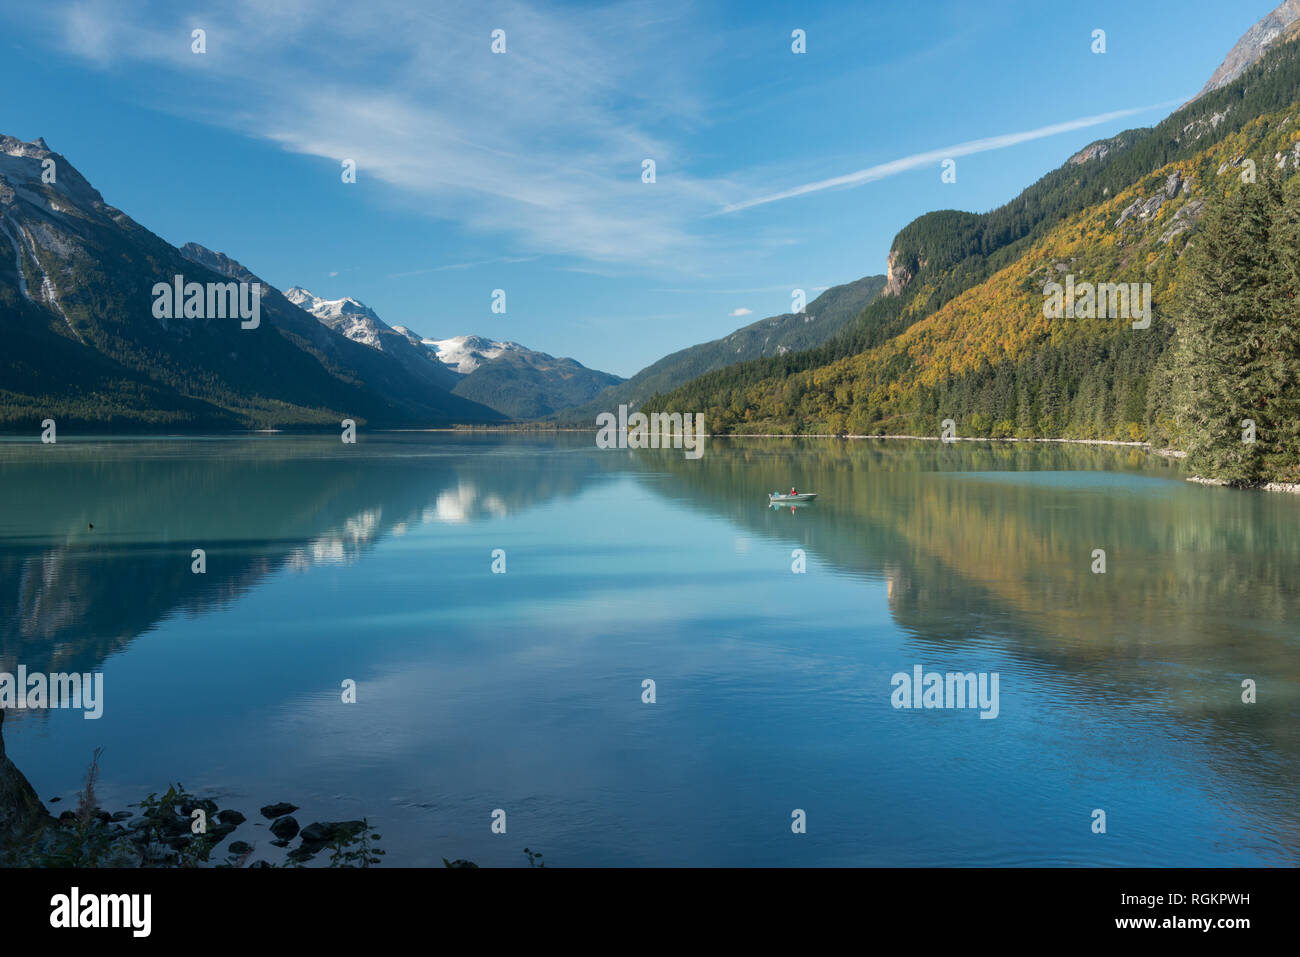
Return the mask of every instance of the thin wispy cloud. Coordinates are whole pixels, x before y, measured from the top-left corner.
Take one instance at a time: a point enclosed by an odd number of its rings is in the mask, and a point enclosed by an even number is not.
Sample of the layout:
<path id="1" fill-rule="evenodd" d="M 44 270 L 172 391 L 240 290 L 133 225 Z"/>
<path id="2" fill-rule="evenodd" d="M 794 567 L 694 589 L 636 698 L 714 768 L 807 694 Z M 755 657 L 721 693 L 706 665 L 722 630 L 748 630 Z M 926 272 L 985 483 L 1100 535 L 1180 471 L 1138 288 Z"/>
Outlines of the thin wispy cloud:
<path id="1" fill-rule="evenodd" d="M 1031 130 L 988 137 L 911 155 L 844 175 L 821 180 L 724 206 L 714 215 L 729 213 L 831 189 L 856 187 L 918 168 L 937 164 L 945 160 L 1011 147 L 1027 142 L 1099 125 L 1153 110 L 1176 106 L 1180 101 L 1176 100 L 1166 103 L 1121 110 L 1048 125 Z"/>
<path id="2" fill-rule="evenodd" d="M 731 317 L 739 317 L 752 314 L 752 310 L 744 307 L 734 309 L 727 314 Z"/>
<path id="3" fill-rule="evenodd" d="M 649 291 L 660 293 L 683 294 L 692 296 L 707 295 L 745 296 L 765 293 L 778 292 L 789 293 L 792 289 L 800 287 L 799 283 L 795 282 L 757 287 L 720 289 L 714 288 L 698 288 L 684 287 L 656 288 Z"/>
<path id="4" fill-rule="evenodd" d="M 355 160 L 358 186 L 377 202 L 438 220 L 500 244 L 503 256 L 496 261 L 459 262 L 390 274 L 390 279 L 554 256 L 556 269 L 622 276 L 632 271 L 744 283 L 736 262 L 791 258 L 805 237 L 729 229 L 714 217 L 817 192 L 862 185 L 915 168 L 1106 123 L 1157 107 L 1121 110 L 931 150 L 854 172 L 777 191 L 758 185 L 796 178 L 785 156 L 745 157 L 744 166 L 719 171 L 710 136 L 692 134 L 722 121 L 716 104 L 749 96 L 756 110 L 772 108 L 763 85 L 717 95 L 717 58 L 724 49 L 690 0 L 625 0 L 578 8 L 510 0 L 446 0 L 435 7 L 398 0 L 278 0 L 228 0 L 192 14 L 156 0 L 124 5 L 108 0 L 49 0 L 33 23 L 56 46 L 107 74 L 151 76 L 132 92 L 160 112 L 228 129 L 292 153 L 321 159 L 321 184 L 337 183 L 340 161 Z M 798 94 L 826 91 L 838 81 L 823 74 L 798 85 Z M 490 54 L 490 30 L 506 29 L 508 53 Z M 206 29 L 207 53 L 191 52 L 190 30 Z M 656 182 L 641 180 L 645 157 L 657 162 Z M 762 33 L 747 40 L 757 50 L 768 40 Z"/>
<path id="5" fill-rule="evenodd" d="M 579 11 L 542 7 L 514 0 L 489 3 L 451 2 L 429 5 L 387 0 L 268 4 L 246 0 L 218 6 L 197 17 L 159 3 L 125 7 L 102 0 L 51 1 L 48 22 L 62 48 L 107 71 L 142 62 L 176 79 L 143 90 L 154 106 L 277 144 L 284 151 L 326 159 L 336 168 L 344 158 L 355 160 L 358 184 L 381 182 L 397 190 L 388 202 L 483 233 L 510 236 L 519 255 L 569 255 L 590 261 L 654 266 L 709 251 L 694 222 L 735 186 L 693 177 L 679 165 L 684 149 L 655 130 L 690 128 L 704 112 L 688 81 L 690 33 L 677 22 L 690 9 L 686 0 L 627 0 Z M 651 184 L 642 182 L 642 160 L 649 157 L 675 173 Z M 490 29 L 499 26 L 507 32 L 507 53 L 492 55 Z M 190 31 L 206 29 L 207 54 L 191 53 Z"/>
<path id="6" fill-rule="evenodd" d="M 541 256 L 526 256 L 524 257 L 500 257 L 470 262 L 446 264 L 427 268 L 390 274 L 385 278 L 392 279 L 449 271 L 462 271 L 489 265 L 508 264 L 515 264 L 536 261 Z"/>

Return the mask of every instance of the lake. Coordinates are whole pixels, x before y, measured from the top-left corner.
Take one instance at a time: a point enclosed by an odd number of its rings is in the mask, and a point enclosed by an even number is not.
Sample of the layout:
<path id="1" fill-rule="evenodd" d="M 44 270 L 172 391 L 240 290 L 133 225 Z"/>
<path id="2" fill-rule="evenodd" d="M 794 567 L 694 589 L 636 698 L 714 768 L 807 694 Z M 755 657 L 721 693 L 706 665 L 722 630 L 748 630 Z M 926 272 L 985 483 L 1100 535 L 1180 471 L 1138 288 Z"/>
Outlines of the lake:
<path id="1" fill-rule="evenodd" d="M 113 810 L 177 782 L 250 816 L 235 836 L 257 844 L 256 859 L 282 860 L 256 809 L 279 800 L 301 805 L 299 822 L 367 817 L 383 835 L 386 865 L 441 866 L 444 858 L 526 867 L 526 845 L 553 866 L 704 865 L 1293 865 L 1300 863 L 1300 647 L 1300 497 L 1190 485 L 1181 465 L 1132 447 L 819 439 L 710 439 L 698 461 L 677 451 L 597 449 L 590 434 L 364 433 L 355 446 L 324 437 L 0 441 L 0 670 L 104 672 L 104 716 L 94 721 L 73 710 L 10 711 L 3 730 L 9 756 L 56 812 L 74 802 L 95 747 L 104 747 L 98 796 Z M 895 677 L 916 670 L 997 677 L 997 709 L 896 707 Z M 813 507 L 772 509 L 765 496 L 794 487 L 819 493 Z M 492 833 L 493 810 L 506 811 L 506 834 Z M 205 550 L 206 573 L 193 573 L 193 549 Z M 355 681 L 356 703 L 343 703 L 343 682 Z M 1242 702 L 1247 678 L 1258 700 Z"/>

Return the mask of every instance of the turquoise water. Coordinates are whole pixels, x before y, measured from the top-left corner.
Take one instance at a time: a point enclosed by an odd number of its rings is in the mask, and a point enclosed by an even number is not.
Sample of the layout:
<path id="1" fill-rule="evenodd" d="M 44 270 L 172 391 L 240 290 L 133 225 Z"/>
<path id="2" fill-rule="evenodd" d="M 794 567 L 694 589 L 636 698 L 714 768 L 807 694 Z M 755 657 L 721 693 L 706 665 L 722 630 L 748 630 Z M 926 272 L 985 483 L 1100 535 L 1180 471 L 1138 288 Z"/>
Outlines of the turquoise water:
<path id="1" fill-rule="evenodd" d="M 280 799 L 301 805 L 298 821 L 369 818 L 383 835 L 389 865 L 440 866 L 443 857 L 520 866 L 526 845 L 555 865 L 1241 865 L 1298 863 L 1300 497 L 1192 486 L 1177 465 L 1136 449 L 822 440 L 710 440 L 699 461 L 675 451 L 597 450 L 590 436 L 390 434 L 347 446 L 328 438 L 0 441 L 0 671 L 103 671 L 104 717 L 88 721 L 75 711 L 11 712 L 3 730 L 9 755 L 45 799 L 74 800 L 94 748 L 104 747 L 99 797 L 114 809 L 177 781 L 251 817 L 235 836 L 258 844 L 257 857 L 279 860 L 255 809 Z M 999 673 L 999 715 L 983 720 L 976 709 L 895 709 L 891 676 L 923 670 Z M 765 493 L 794 486 L 820 493 L 812 508 L 769 509 Z M 191 549 L 206 549 L 207 574 L 191 573 Z M 1258 703 L 1241 703 L 1244 678 L 1257 681 Z M 807 833 L 792 833 L 792 810 L 806 812 Z M 1106 834 L 1092 833 L 1093 809 L 1106 811 Z M 344 680 L 357 682 L 356 704 L 341 702 Z M 1091 572 L 1096 548 L 1106 549 L 1106 574 Z M 506 834 L 490 830 L 496 808 L 506 810 Z M 656 703 L 642 703 L 643 680 L 655 681 Z M 494 549 L 505 550 L 505 574 L 492 573 Z"/>

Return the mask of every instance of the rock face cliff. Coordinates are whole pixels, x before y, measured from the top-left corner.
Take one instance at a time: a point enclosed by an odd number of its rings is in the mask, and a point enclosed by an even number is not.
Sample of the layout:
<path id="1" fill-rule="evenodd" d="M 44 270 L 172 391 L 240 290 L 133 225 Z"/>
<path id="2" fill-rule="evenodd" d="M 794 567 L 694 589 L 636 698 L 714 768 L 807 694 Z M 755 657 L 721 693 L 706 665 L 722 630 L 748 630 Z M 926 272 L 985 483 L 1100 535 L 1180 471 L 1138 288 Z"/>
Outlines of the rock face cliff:
<path id="1" fill-rule="evenodd" d="M 901 263 L 898 251 L 894 249 L 889 253 L 887 264 L 886 284 L 882 296 L 896 296 L 901 294 L 913 277 L 912 272 Z"/>
<path id="2" fill-rule="evenodd" d="M 3 738 L 3 724 L 6 709 L 0 708 L 0 852 L 4 851 L 53 821 L 29 782 L 6 756 Z"/>
<path id="3" fill-rule="evenodd" d="M 1197 98 L 1231 83 L 1261 58 L 1273 46 L 1293 39 L 1300 34 L 1300 0 L 1286 0 L 1247 31 L 1229 52 L 1222 64 L 1217 68 L 1204 88 L 1198 93 Z"/>

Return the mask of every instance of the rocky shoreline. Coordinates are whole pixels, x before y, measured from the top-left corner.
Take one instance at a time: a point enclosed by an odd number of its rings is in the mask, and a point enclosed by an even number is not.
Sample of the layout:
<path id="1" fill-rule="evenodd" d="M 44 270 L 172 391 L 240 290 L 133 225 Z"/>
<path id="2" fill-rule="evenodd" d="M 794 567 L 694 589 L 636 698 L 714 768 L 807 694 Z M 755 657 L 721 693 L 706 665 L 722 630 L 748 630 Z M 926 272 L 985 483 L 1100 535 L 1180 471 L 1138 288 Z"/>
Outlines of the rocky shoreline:
<path id="1" fill-rule="evenodd" d="M 47 809 L 28 780 L 5 754 L 2 728 L 6 709 L 0 709 L 0 861 L 4 866 L 29 867 L 133 868 L 138 867 L 245 867 L 304 866 L 323 851 L 330 850 L 330 867 L 367 867 L 377 865 L 385 852 L 375 845 L 381 838 L 365 820 L 314 822 L 302 828 L 292 815 L 299 807 L 283 802 L 263 806 L 259 813 L 268 820 L 272 846 L 287 849 L 296 837 L 299 843 L 285 854 L 283 866 L 261 859 L 250 862 L 257 845 L 232 837 L 249 819 L 237 810 L 220 808 L 215 801 L 190 795 L 181 785 L 171 785 L 163 795 L 151 795 L 137 805 L 139 811 L 124 810 L 113 813 L 100 808 L 94 792 L 98 771 L 98 753 L 92 762 L 75 810 L 66 810 L 56 818 Z M 224 843 L 224 859 L 214 861 L 214 852 Z"/>
<path id="2" fill-rule="evenodd" d="M 1253 484 L 1235 485 L 1223 480 L 1193 476 L 1189 476 L 1187 481 L 1210 486 L 1237 488 L 1247 490 L 1300 494 L 1300 483 L 1288 483 L 1272 482 Z"/>

